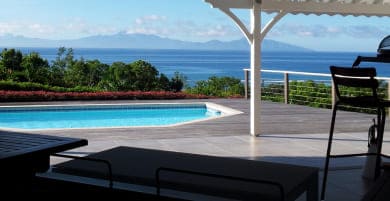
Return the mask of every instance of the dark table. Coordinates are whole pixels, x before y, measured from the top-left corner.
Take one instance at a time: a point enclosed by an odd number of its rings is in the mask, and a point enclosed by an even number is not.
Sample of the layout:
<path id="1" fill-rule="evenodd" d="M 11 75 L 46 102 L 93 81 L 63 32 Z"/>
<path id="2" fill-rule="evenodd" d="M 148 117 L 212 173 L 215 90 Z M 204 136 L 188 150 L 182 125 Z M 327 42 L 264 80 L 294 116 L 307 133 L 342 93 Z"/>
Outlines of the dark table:
<path id="1" fill-rule="evenodd" d="M 0 133 L 0 192 L 5 190 L 28 191 L 31 187 L 32 180 L 36 172 L 44 172 L 48 170 L 50 166 L 50 155 L 56 153 L 83 146 L 87 145 L 88 141 L 84 139 L 52 136 L 2 131 Z"/>

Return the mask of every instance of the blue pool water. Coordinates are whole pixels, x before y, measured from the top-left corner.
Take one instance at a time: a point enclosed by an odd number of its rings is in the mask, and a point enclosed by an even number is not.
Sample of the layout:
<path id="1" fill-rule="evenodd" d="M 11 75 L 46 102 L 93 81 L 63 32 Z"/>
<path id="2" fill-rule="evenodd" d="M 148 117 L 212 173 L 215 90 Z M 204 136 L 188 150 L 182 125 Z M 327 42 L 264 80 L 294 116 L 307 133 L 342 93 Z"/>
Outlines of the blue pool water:
<path id="1" fill-rule="evenodd" d="M 164 126 L 198 120 L 221 115 L 221 112 L 207 108 L 205 104 L 194 104 L 190 105 L 132 105 L 110 106 L 68 106 L 24 107 L 0 108 L 0 127 L 6 128 L 23 129 L 55 129 L 78 128 L 128 127 L 137 126 Z"/>

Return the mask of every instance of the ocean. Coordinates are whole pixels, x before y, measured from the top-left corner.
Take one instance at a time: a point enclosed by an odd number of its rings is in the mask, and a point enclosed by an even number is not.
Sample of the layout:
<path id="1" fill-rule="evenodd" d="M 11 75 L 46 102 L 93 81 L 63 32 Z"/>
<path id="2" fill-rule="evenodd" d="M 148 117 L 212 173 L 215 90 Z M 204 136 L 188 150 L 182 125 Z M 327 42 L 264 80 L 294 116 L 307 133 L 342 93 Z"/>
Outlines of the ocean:
<path id="1" fill-rule="evenodd" d="M 188 84 L 192 85 L 197 81 L 202 80 L 206 80 L 211 76 L 231 76 L 244 80 L 244 68 L 249 68 L 250 64 L 250 51 L 236 51 L 232 50 L 222 51 L 192 50 L 151 50 L 129 49 L 101 49 L 73 48 L 75 59 L 83 58 L 87 60 L 92 60 L 97 59 L 103 63 L 110 64 L 117 61 L 121 61 L 127 63 L 139 60 L 144 60 L 151 63 L 159 72 L 171 77 L 176 71 L 181 73 L 187 77 Z M 375 56 L 376 52 L 369 53 L 359 52 L 262 52 L 262 69 L 273 70 L 299 71 L 303 72 L 320 73 L 329 73 L 329 66 L 333 65 L 344 66 L 351 66 L 357 56 Z M 25 54 L 32 52 L 37 52 L 44 58 L 51 62 L 56 58 L 58 48 L 15 48 L 20 50 Z M 372 66 L 377 68 L 378 76 L 385 77 L 390 77 L 390 64 L 378 63 L 362 63 L 361 66 Z M 262 73 L 262 78 L 265 79 L 275 80 L 282 79 L 283 75 L 271 73 Z M 320 77 L 296 76 L 292 74 L 291 79 L 298 79 L 302 80 L 315 79 L 325 79 Z"/>

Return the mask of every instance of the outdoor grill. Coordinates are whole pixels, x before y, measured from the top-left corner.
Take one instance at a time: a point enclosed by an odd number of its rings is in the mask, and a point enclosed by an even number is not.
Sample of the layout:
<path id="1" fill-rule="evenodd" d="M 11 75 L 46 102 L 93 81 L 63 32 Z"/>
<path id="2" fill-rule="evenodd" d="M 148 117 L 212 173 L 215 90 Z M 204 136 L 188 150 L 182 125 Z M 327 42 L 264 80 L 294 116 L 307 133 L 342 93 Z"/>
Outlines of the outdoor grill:
<path id="1" fill-rule="evenodd" d="M 390 34 L 383 39 L 382 40 L 379 45 L 377 51 L 377 55 L 373 57 L 371 56 L 358 56 L 354 62 L 352 66 L 353 67 L 357 67 L 362 61 L 367 62 L 373 62 L 390 63 Z"/>
<path id="2" fill-rule="evenodd" d="M 390 57 L 390 35 L 389 35 L 385 37 L 380 43 L 378 47 L 377 54 L 378 57 Z"/>

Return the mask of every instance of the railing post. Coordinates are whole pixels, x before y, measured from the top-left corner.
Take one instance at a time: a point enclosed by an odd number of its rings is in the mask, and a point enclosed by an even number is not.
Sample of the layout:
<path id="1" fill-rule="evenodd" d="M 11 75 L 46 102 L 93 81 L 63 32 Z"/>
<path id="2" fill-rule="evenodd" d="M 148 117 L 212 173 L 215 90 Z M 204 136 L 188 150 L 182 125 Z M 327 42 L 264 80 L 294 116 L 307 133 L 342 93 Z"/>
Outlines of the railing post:
<path id="1" fill-rule="evenodd" d="M 288 73 L 284 73 L 284 103 L 287 104 L 288 104 L 289 98 L 289 75 Z"/>
<path id="2" fill-rule="evenodd" d="M 248 69 L 244 69 L 245 85 L 244 83 L 245 87 L 245 99 L 248 99 L 249 97 L 248 93 L 249 89 L 249 71 Z"/>

